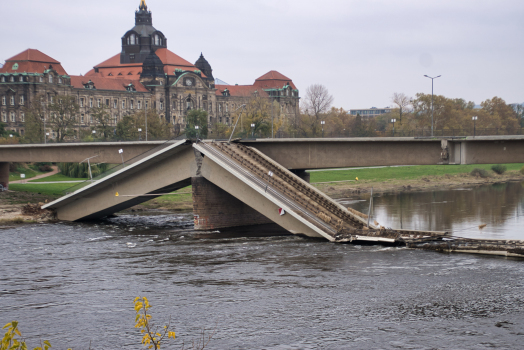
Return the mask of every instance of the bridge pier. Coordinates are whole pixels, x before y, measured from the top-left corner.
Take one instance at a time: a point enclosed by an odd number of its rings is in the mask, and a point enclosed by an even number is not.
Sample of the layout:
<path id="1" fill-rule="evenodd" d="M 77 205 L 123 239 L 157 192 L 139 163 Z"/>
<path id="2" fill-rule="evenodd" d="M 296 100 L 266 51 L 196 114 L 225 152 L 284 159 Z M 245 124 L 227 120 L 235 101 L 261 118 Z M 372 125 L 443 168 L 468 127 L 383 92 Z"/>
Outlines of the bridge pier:
<path id="1" fill-rule="evenodd" d="M 192 177 L 191 181 L 193 193 L 193 206 L 195 230 L 208 230 L 241 226 L 255 225 L 272 223 L 272 221 L 233 196 L 212 183 L 203 177 Z"/>
<path id="2" fill-rule="evenodd" d="M 303 169 L 291 169 L 290 171 L 308 183 L 310 183 L 310 173 Z"/>
<path id="3" fill-rule="evenodd" d="M 0 162 L 0 186 L 1 184 L 4 190 L 8 188 L 9 184 L 9 163 L 7 162 Z"/>

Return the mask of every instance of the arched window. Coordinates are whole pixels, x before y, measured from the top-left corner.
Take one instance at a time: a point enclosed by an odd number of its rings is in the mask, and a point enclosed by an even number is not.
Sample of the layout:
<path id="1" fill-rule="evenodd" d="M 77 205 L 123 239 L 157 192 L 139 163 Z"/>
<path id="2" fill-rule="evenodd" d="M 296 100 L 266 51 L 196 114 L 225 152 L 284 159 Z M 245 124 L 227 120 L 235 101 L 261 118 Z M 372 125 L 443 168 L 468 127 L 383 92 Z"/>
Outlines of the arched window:
<path id="1" fill-rule="evenodd" d="M 14 111 L 10 113 L 11 117 L 11 122 L 16 122 L 15 112 Z"/>
<path id="2" fill-rule="evenodd" d="M 154 42 L 156 46 L 160 46 L 161 44 L 161 40 L 159 35 L 157 34 L 155 34 L 154 38 Z"/>
<path id="3" fill-rule="evenodd" d="M 49 75 L 49 83 L 53 83 L 53 76 L 51 75 Z"/>
<path id="4" fill-rule="evenodd" d="M 130 40 L 130 45 L 135 45 L 135 42 L 136 38 L 135 34 L 131 34 L 129 38 Z"/>

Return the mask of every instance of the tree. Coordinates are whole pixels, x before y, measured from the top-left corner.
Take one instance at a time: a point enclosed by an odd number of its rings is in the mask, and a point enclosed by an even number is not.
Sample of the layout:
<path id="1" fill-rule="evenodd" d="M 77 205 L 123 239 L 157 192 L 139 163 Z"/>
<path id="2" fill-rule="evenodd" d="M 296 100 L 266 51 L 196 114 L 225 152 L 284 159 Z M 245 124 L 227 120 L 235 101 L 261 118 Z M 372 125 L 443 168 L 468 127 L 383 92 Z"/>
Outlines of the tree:
<path id="1" fill-rule="evenodd" d="M 243 109 L 238 109 L 232 116 L 232 121 L 234 124 L 237 118 L 241 118 L 235 131 L 235 137 L 249 138 L 250 137 L 270 137 L 272 132 L 272 122 L 273 124 L 273 132 L 276 133 L 283 124 L 283 120 L 284 120 L 280 106 L 278 103 L 274 104 L 266 98 L 258 96 L 253 96 Z"/>
<path id="2" fill-rule="evenodd" d="M 56 134 L 56 138 L 57 142 L 63 142 L 66 136 L 70 136 L 74 134 L 74 128 L 77 123 L 77 118 L 79 110 L 79 105 L 75 102 L 75 98 L 72 96 L 57 95 L 53 101 L 48 104 L 49 115 L 48 116 L 48 125 Z"/>
<path id="3" fill-rule="evenodd" d="M 90 113 L 93 118 L 95 122 L 95 127 L 93 128 L 96 132 L 97 138 L 102 139 L 105 141 L 115 138 L 114 126 L 111 125 L 112 123 L 110 112 L 109 113 L 110 107 L 103 105 L 100 107 L 91 108 Z"/>
<path id="4" fill-rule="evenodd" d="M 146 119 L 143 111 L 137 111 L 136 113 L 124 116 L 117 124 L 116 129 L 116 139 L 124 141 L 138 140 L 139 136 L 138 128 L 142 129 L 142 137 L 145 138 L 146 126 Z M 165 119 L 160 117 L 156 110 L 147 110 L 147 135 L 148 140 L 162 140 L 170 139 L 173 134 L 173 126 L 166 121 Z"/>
<path id="5" fill-rule="evenodd" d="M 191 138 L 199 138 L 203 139 L 207 138 L 208 134 L 208 115 L 205 110 L 197 109 L 193 109 L 188 112 L 187 117 L 187 124 L 185 130 L 186 137 Z M 199 126 L 197 131 L 196 126 Z"/>
<path id="6" fill-rule="evenodd" d="M 399 121 L 400 125 L 402 123 L 402 119 L 403 111 L 405 111 L 410 104 L 412 99 L 407 96 L 403 93 L 394 93 L 392 97 L 392 100 L 394 104 L 398 106 L 399 112 Z"/>
<path id="7" fill-rule="evenodd" d="M 307 88 L 303 104 L 303 112 L 302 114 L 299 128 L 304 136 L 318 136 L 322 127 L 320 123 L 324 116 L 322 115 L 329 111 L 334 99 L 332 95 L 330 95 L 328 89 L 324 86 L 320 84 L 314 84 Z"/>
<path id="8" fill-rule="evenodd" d="M 24 139 L 30 143 L 45 143 L 45 132 L 44 127 L 45 109 L 46 105 L 44 102 L 44 97 L 41 95 L 37 95 L 32 101 L 24 110 L 25 116 L 25 132 Z"/>

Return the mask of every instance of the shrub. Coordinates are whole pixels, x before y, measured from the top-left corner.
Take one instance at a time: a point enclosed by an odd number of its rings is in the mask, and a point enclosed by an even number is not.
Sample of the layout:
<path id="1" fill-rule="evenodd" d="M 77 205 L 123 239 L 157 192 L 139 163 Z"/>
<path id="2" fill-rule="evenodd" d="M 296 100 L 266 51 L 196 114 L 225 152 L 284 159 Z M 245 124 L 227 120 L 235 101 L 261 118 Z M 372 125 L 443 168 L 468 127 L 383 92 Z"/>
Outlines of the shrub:
<path id="1" fill-rule="evenodd" d="M 524 166 L 523 166 L 520 171 L 520 173 L 524 175 Z"/>
<path id="2" fill-rule="evenodd" d="M 51 167 L 52 166 L 46 165 L 40 165 L 38 168 L 40 172 L 49 172 L 53 170 Z"/>
<path id="3" fill-rule="evenodd" d="M 499 175 L 504 173 L 507 169 L 508 168 L 504 165 L 496 164 L 498 165 L 494 165 L 490 168 L 496 173 L 499 174 Z"/>
<path id="4" fill-rule="evenodd" d="M 478 168 L 476 168 L 471 171 L 470 175 L 478 177 L 485 178 L 489 177 L 489 174 L 487 170 Z"/>

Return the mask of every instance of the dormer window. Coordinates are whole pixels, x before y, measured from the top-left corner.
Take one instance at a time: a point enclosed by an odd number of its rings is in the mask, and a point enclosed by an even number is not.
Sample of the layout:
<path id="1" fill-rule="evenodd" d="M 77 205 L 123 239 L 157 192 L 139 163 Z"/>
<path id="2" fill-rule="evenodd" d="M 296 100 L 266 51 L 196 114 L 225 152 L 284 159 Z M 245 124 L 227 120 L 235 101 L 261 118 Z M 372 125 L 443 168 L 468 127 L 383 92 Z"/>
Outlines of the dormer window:
<path id="1" fill-rule="evenodd" d="M 49 75 L 49 83 L 53 83 L 53 75 Z"/>
<path id="2" fill-rule="evenodd" d="M 1 82 L 4 83 L 5 82 L 5 78 L 3 75 L 1 78 Z"/>
<path id="3" fill-rule="evenodd" d="M 131 34 L 129 38 L 129 44 L 131 45 L 135 45 L 136 39 L 136 38 L 135 34 Z"/>
<path id="4" fill-rule="evenodd" d="M 162 44 L 162 38 L 157 34 L 155 34 L 154 39 L 154 45 L 157 46 L 161 46 Z"/>
<path id="5" fill-rule="evenodd" d="M 40 76 L 39 78 L 39 82 L 42 83 L 43 83 L 43 76 Z"/>
<path id="6" fill-rule="evenodd" d="M 222 95 L 225 96 L 230 96 L 230 93 L 228 89 L 227 88 L 223 91 Z"/>
<path id="7" fill-rule="evenodd" d="M 96 88 L 94 84 L 90 79 L 88 82 L 83 84 L 85 89 L 96 89 Z"/>
<path id="8" fill-rule="evenodd" d="M 136 90 L 135 86 L 131 83 L 130 84 L 126 86 L 126 90 L 129 92 L 135 92 Z"/>
<path id="9" fill-rule="evenodd" d="M 14 82 L 14 76 L 11 76 L 10 79 L 11 82 Z"/>
<path id="10" fill-rule="evenodd" d="M 58 81 L 59 84 L 62 84 L 63 81 L 62 78 L 59 78 Z"/>
<path id="11" fill-rule="evenodd" d="M 109 73 L 108 76 L 113 76 L 113 74 L 111 73 Z"/>
<path id="12" fill-rule="evenodd" d="M 24 81 L 23 76 L 20 76 L 19 78 L 19 82 L 23 82 Z"/>

